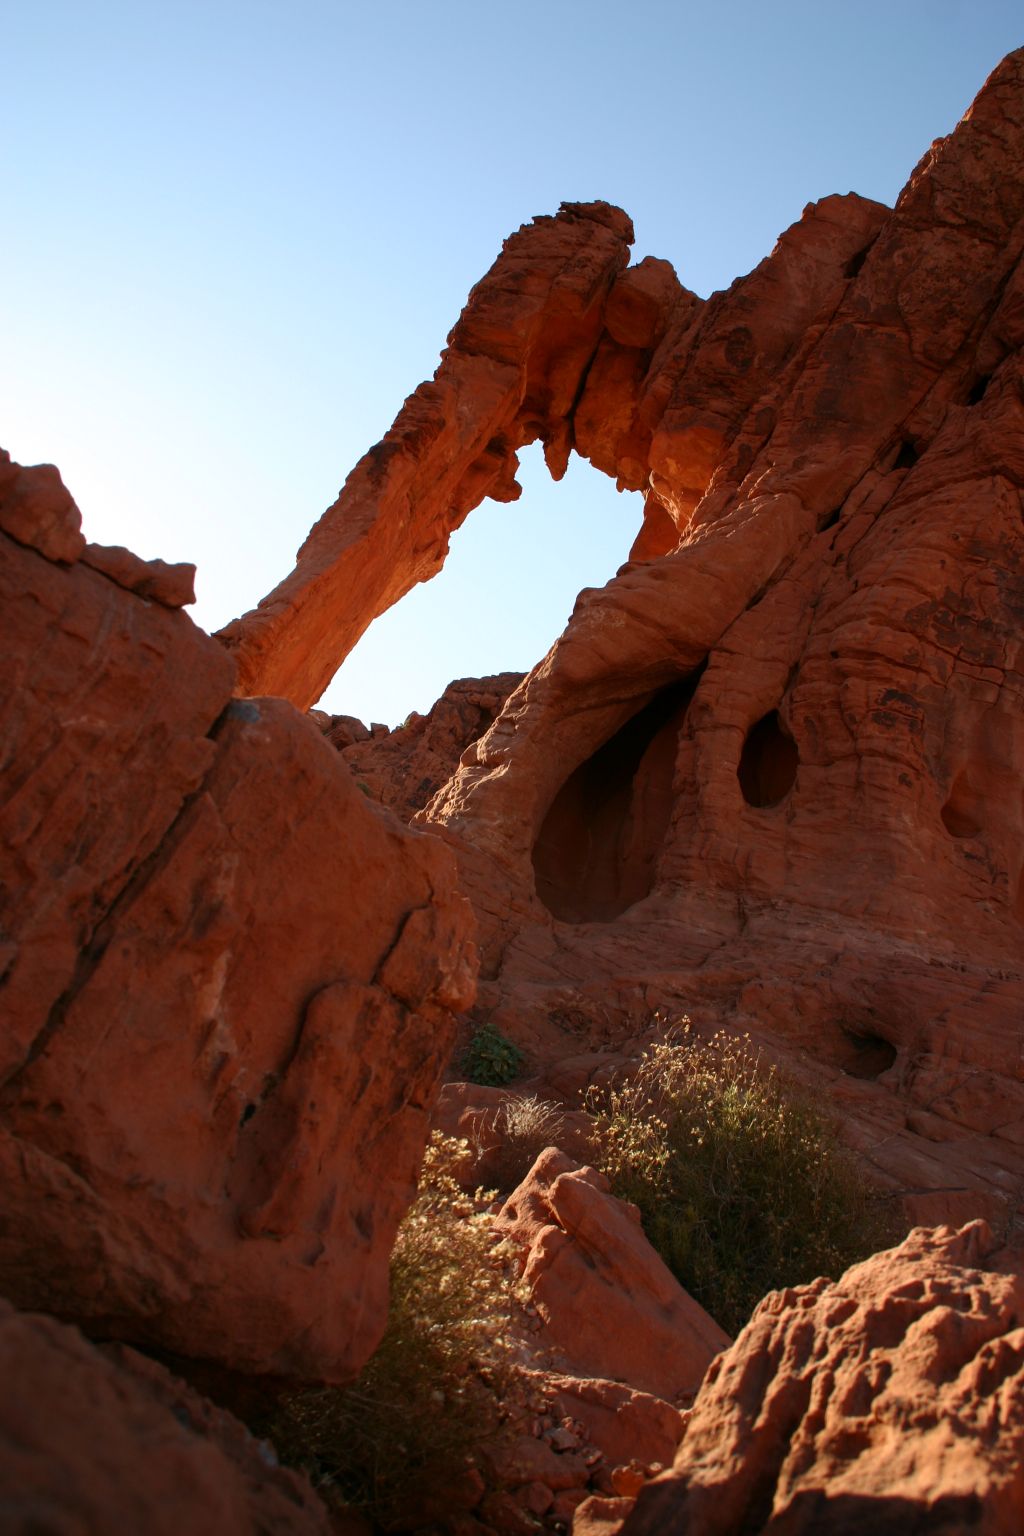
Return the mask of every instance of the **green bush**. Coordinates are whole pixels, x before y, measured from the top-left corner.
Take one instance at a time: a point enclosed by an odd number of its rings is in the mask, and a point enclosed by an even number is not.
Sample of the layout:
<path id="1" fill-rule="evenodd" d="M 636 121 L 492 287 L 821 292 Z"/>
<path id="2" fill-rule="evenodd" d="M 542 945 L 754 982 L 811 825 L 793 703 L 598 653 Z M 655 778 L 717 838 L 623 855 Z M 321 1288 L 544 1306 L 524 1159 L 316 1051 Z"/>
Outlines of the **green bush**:
<path id="1" fill-rule="evenodd" d="M 494 1244 L 483 1195 L 466 1196 L 454 1175 L 469 1146 L 435 1132 L 427 1150 L 417 1198 L 400 1226 L 391 1263 L 391 1298 L 388 1327 L 377 1351 L 352 1386 L 297 1391 L 281 1398 L 270 1420 L 258 1427 L 273 1441 L 283 1461 L 302 1467 L 328 1505 L 361 1509 L 386 1530 L 421 1524 L 424 1510 L 446 1499 L 467 1473 L 476 1453 L 503 1433 L 502 1405 L 511 1376 L 509 1324 L 517 1304 L 516 1280 L 506 1252 Z"/>
<path id="2" fill-rule="evenodd" d="M 468 1081 L 483 1086 L 501 1086 L 513 1080 L 520 1072 L 524 1056 L 515 1044 L 488 1022 L 479 1027 L 460 1059 L 460 1067 Z"/>
<path id="3" fill-rule="evenodd" d="M 719 1033 L 707 1042 L 698 1040 L 685 1020 L 670 1039 L 647 1050 L 633 1079 L 588 1096 L 586 1107 L 595 1116 L 595 1161 L 611 1182 L 615 1193 L 638 1205 L 647 1236 L 683 1285 L 728 1332 L 735 1334 L 767 1291 L 838 1273 L 893 1241 L 896 1235 L 888 1204 L 837 1140 L 834 1127 L 800 1091 L 784 1081 L 774 1069 L 764 1070 L 749 1041 Z"/>

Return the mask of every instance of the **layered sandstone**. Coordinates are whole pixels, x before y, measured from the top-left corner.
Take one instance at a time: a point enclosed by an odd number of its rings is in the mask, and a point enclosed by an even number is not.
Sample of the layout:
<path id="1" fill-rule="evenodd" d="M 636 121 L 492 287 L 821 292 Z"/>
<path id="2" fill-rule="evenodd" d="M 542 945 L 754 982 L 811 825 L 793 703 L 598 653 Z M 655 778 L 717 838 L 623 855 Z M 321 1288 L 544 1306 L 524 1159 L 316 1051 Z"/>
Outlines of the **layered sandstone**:
<path id="1" fill-rule="evenodd" d="M 472 1000 L 474 960 L 467 909 L 455 889 L 453 860 L 436 839 L 410 832 L 365 796 L 315 726 L 280 700 L 232 700 L 233 667 L 224 649 L 140 586 L 139 563 L 87 555 L 75 508 L 54 470 L 22 471 L 6 462 L 0 485 L 0 538 L 5 692 L 3 858 L 0 1083 L 0 1289 L 17 1304 L 78 1320 L 91 1331 L 215 1360 L 233 1369 L 336 1379 L 355 1373 L 385 1325 L 388 1252 L 419 1167 L 432 1099 L 454 1035 L 453 1013 Z"/>
<path id="2" fill-rule="evenodd" d="M 481 931 L 485 978 L 477 1009 L 518 1041 L 540 1081 L 567 1094 L 621 1065 L 673 1007 L 751 1033 L 831 1104 L 850 1139 L 922 1219 L 1014 1214 L 1024 1179 L 1024 1070 L 1020 1047 L 1024 910 L 1024 50 L 1000 66 L 957 132 L 928 151 L 893 211 L 851 195 L 813 204 L 754 272 L 704 303 L 655 258 L 628 268 L 629 219 L 606 204 L 572 205 L 519 231 L 471 296 L 433 382 L 419 388 L 303 546 L 296 571 L 216 644 L 178 611 L 190 596 L 190 572 L 88 545 L 57 471 L 0 463 L 0 575 L 5 663 L 0 951 L 0 1287 L 18 1303 L 76 1320 L 92 1332 L 250 1372 L 340 1381 L 365 1359 L 384 1323 L 387 1256 L 475 967 L 465 889 Z M 924 1233 L 842 1277 L 769 1298 L 702 1388 L 672 1477 L 642 1493 L 628 1530 L 890 1529 L 1016 1531 L 1021 1522 L 1021 1281 L 986 1258 L 987 1234 Z M 602 590 L 582 592 L 562 640 L 509 695 L 470 684 L 400 732 L 369 733 L 300 716 L 368 621 L 442 562 L 450 534 L 484 495 L 514 500 L 516 450 L 539 437 L 556 477 L 574 450 L 646 497 L 633 557 Z M 580 1370 L 630 1374 L 671 1395 L 717 1347 L 704 1336 L 689 1376 L 671 1354 L 686 1320 L 600 1187 L 555 1156 L 505 1222 L 523 1238 L 538 1314 L 580 1310 Z M 528 1512 L 555 1521 L 592 1486 L 577 1531 L 614 1530 L 651 1467 L 641 1443 L 603 1485 L 551 1424 L 507 1471 Z M 599 1380 L 559 1386 L 560 1397 L 657 1423 L 660 1446 L 679 1424 L 671 1407 Z M 647 1318 L 631 1364 L 602 1323 L 622 1304 Z M 78 1403 L 82 1344 L 31 1323 L 43 1353 L 65 1350 Z M 491 1527 L 528 1518 L 503 1492 L 478 1508 Z M 96 1393 L 137 1409 L 135 1391 L 100 1373 Z M 138 1444 L 167 1423 L 138 1407 Z M 405 829 L 377 796 L 431 832 Z"/>
<path id="3" fill-rule="evenodd" d="M 487 731 L 522 678 L 521 673 L 504 673 L 489 677 L 458 680 L 450 684 L 425 716 L 414 712 L 403 725 L 392 731 L 378 724 L 369 729 L 353 718 L 312 713 L 326 736 L 341 752 L 364 791 L 396 812 L 405 821 L 411 820 L 447 782 L 465 752 Z"/>
<path id="4" fill-rule="evenodd" d="M 563 1057 L 607 1040 L 607 1019 L 618 1010 L 623 1043 L 659 1009 L 747 1030 L 829 1094 L 852 1139 L 903 1194 L 916 1220 L 961 1219 L 1016 1203 L 1024 1170 L 1024 1095 L 1018 1024 L 1024 1004 L 1024 686 L 1020 619 L 1024 610 L 1024 177 L 1024 53 L 1001 65 L 956 133 L 932 147 L 892 212 L 848 198 L 813 206 L 754 273 L 703 306 L 684 338 L 663 342 L 640 393 L 641 409 L 664 396 L 648 457 L 651 486 L 676 531 L 600 589 L 581 593 L 567 630 L 422 815 L 458 848 L 463 880 L 481 918 L 485 980 L 480 1004 L 548 1079 Z"/>

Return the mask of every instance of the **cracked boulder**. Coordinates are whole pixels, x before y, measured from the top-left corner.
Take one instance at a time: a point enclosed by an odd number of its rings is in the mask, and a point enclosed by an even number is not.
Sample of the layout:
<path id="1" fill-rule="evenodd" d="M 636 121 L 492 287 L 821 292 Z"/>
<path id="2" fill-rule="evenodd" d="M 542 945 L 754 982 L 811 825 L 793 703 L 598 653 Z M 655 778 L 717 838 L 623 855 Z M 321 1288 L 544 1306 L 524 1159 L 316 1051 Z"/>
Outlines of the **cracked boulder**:
<path id="1" fill-rule="evenodd" d="M 475 967 L 468 909 L 455 890 L 453 858 L 437 839 L 410 831 L 366 797 L 317 727 L 279 699 L 232 700 L 233 666 L 225 651 L 178 611 L 117 580 L 123 563 L 79 559 L 81 540 L 55 535 L 53 470 L 39 476 L 41 548 L 33 547 L 33 471 L 18 471 L 16 536 L 0 535 L 4 692 L 0 994 L 0 1289 L 18 1305 L 78 1321 L 87 1331 L 215 1361 L 233 1370 L 338 1380 L 354 1374 L 375 1346 L 386 1316 L 387 1263 L 395 1228 L 413 1190 L 438 1081 L 454 1035 L 453 1013 L 472 999 Z"/>

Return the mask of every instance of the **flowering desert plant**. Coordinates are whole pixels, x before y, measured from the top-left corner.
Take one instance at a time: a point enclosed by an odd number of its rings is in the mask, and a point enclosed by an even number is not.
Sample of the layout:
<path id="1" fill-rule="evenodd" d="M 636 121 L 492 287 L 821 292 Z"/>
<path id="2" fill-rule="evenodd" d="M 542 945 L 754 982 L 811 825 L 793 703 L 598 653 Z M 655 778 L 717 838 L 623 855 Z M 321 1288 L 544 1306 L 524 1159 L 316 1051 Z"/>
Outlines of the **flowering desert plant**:
<path id="1" fill-rule="evenodd" d="M 391 1262 L 391 1302 L 387 1330 L 375 1354 L 351 1387 L 304 1390 L 284 1396 L 264 1429 L 285 1461 L 303 1467 L 326 1502 L 362 1509 L 385 1529 L 399 1528 L 465 1479 L 478 1451 L 503 1433 L 502 1403 L 512 1371 L 510 1325 L 518 1304 L 514 1265 L 492 1234 L 486 1194 L 466 1195 L 455 1176 L 458 1165 L 469 1155 L 469 1145 L 434 1132 L 427 1148 L 416 1199 L 400 1225 Z"/>
<path id="2" fill-rule="evenodd" d="M 893 1221 L 885 1201 L 837 1139 L 834 1126 L 801 1091 L 764 1066 L 749 1039 L 718 1033 L 708 1040 L 699 1039 L 685 1018 L 668 1039 L 649 1048 L 632 1078 L 589 1093 L 585 1106 L 595 1118 L 595 1161 L 610 1180 L 615 1193 L 638 1205 L 647 1235 L 682 1284 L 729 1332 L 737 1332 L 766 1291 L 809 1281 L 821 1274 L 835 1275 L 894 1239 Z"/>

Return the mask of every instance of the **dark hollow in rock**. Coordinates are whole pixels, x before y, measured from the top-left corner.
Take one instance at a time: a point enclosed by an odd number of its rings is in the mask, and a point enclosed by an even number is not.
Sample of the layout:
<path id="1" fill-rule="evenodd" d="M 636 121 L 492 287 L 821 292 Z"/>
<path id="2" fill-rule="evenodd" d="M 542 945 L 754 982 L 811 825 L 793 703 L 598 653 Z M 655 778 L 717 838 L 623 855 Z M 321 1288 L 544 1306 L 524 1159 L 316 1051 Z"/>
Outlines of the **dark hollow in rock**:
<path id="1" fill-rule="evenodd" d="M 741 791 L 747 803 L 760 809 L 779 804 L 789 793 L 795 781 L 799 759 L 796 743 L 782 724 L 777 710 L 773 710 L 751 727 L 745 740 L 737 771 Z"/>
<path id="2" fill-rule="evenodd" d="M 973 384 L 967 396 L 967 405 L 973 406 L 981 402 L 991 381 L 991 374 L 980 376 Z"/>
<path id="3" fill-rule="evenodd" d="M 611 921 L 650 892 L 671 813 L 673 777 L 679 732 L 704 667 L 660 691 L 568 777 L 548 811 L 532 852 L 537 894 L 549 911 L 563 922 Z"/>
<path id="4" fill-rule="evenodd" d="M 892 1067 L 896 1060 L 897 1054 L 896 1048 L 881 1036 L 871 1033 L 860 1033 L 842 1026 L 842 1050 L 839 1064 L 846 1075 L 865 1080 L 875 1080 Z"/>
<path id="5" fill-rule="evenodd" d="M 969 773 L 963 770 L 955 780 L 948 797 L 940 812 L 943 823 L 949 833 L 956 839 L 976 838 L 982 829 L 976 815 L 979 798 L 972 785 Z"/>

